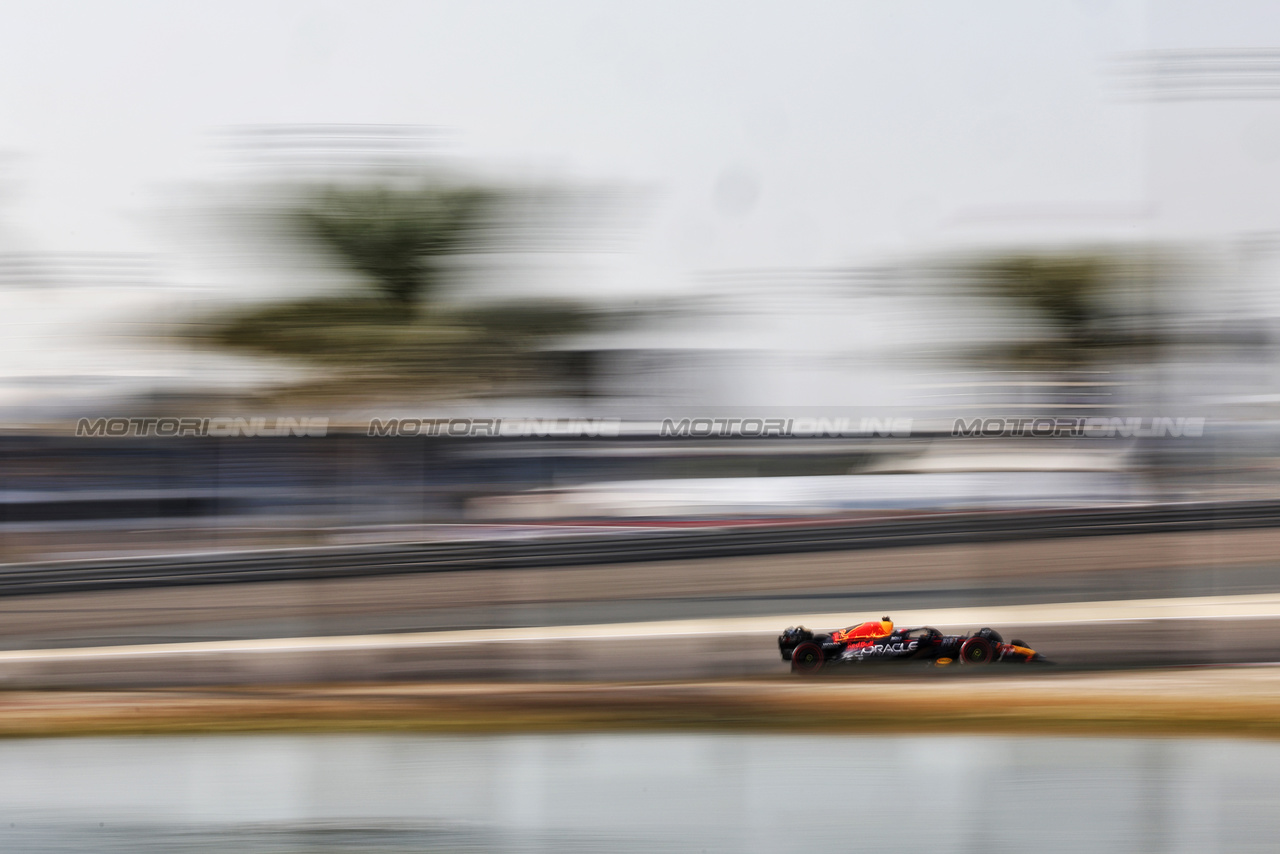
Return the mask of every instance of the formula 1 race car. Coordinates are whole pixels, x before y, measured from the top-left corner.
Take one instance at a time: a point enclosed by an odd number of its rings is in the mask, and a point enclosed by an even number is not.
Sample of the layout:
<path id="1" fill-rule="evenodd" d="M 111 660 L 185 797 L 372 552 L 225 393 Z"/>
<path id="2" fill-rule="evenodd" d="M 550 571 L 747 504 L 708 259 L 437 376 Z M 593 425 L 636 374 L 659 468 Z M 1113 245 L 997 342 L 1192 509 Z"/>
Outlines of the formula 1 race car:
<path id="1" fill-rule="evenodd" d="M 843 629 L 819 634 L 801 627 L 788 628 L 778 639 L 782 660 L 791 662 L 792 672 L 812 674 L 835 664 L 862 664 L 917 661 L 943 666 L 958 662 L 965 665 L 984 665 L 992 662 L 1047 663 L 1044 658 L 1019 639 L 1005 644 L 1000 634 L 988 627 L 967 635 L 946 635 L 931 627 L 895 629 L 892 620 L 886 616 L 882 620 L 865 622 Z"/>

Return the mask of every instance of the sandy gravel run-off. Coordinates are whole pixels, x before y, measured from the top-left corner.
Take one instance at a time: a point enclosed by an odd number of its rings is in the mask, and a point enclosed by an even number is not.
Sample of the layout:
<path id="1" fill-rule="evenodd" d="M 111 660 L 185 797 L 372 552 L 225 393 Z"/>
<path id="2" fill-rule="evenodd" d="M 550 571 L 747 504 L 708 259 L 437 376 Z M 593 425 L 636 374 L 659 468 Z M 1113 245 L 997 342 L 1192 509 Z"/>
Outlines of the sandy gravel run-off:
<path id="1" fill-rule="evenodd" d="M 791 731 L 972 733 L 976 732 L 1280 737 L 1280 665 L 1256 667 L 1200 668 L 1094 674 L 1006 672 L 977 676 L 943 671 L 877 678 L 764 679 L 751 681 L 626 683 L 430 683 L 143 691 L 0 691 L 0 737 L 130 733 L 260 731 L 350 731 L 393 730 L 433 732 L 717 728 Z"/>

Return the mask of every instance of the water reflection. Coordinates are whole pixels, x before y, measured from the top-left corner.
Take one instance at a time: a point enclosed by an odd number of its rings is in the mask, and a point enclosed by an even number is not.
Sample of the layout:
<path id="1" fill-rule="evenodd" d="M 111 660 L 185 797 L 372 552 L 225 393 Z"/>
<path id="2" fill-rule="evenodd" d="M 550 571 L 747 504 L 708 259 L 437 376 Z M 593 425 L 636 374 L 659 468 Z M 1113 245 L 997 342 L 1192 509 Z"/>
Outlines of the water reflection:
<path id="1" fill-rule="evenodd" d="M 799 736 L 660 734 L 594 735 L 575 734 L 468 737 L 392 736 L 263 736 L 119 738 L 12 741 L 0 745 L 0 843 L 5 851 L 532 851 L 776 851 L 799 845 L 842 851 L 856 840 L 884 847 L 918 846 L 934 852 L 1005 851 L 1237 851 L 1268 848 L 1280 824 L 1280 744 L 1225 740 Z"/>

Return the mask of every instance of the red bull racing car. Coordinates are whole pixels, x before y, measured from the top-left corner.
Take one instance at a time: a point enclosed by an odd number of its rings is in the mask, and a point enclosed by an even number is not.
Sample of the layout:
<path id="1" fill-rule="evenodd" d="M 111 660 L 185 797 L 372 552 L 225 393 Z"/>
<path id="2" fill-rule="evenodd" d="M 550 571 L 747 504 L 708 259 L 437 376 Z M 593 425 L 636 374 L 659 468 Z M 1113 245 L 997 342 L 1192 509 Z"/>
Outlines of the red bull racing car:
<path id="1" fill-rule="evenodd" d="M 797 627 L 789 628 L 777 639 L 783 661 L 790 661 L 793 673 L 812 674 L 832 665 L 881 663 L 914 661 L 943 666 L 957 662 L 964 665 L 984 665 L 992 662 L 1047 663 L 1043 657 L 1020 640 L 1005 643 L 999 633 L 987 627 L 966 635 L 946 635 L 931 627 L 896 629 L 888 616 L 878 621 L 869 621 L 843 629 L 820 633 Z"/>

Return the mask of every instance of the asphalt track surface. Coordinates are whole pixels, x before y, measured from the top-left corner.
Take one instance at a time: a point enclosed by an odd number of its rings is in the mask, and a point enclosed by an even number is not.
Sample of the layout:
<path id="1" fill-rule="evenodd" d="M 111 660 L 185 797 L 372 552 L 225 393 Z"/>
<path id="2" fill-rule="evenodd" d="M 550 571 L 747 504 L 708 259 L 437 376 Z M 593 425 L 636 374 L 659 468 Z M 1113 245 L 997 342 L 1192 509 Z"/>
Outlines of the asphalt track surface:
<path id="1" fill-rule="evenodd" d="M 516 541 L 474 541 L 351 548 L 299 549 L 157 558 L 0 565 L 0 597 L 52 593 L 345 578 L 437 572 L 486 571 L 698 560 L 767 555 L 794 555 L 827 552 L 881 550 L 916 547 L 1187 532 L 1262 529 L 1280 527 L 1280 502 L 1238 502 L 1115 508 L 1079 511 L 1007 511 L 916 516 L 890 520 L 652 531 L 643 534 L 553 537 Z"/>
<path id="2" fill-rule="evenodd" d="M 0 683 L 10 687 L 118 687 L 130 685 L 173 685 L 481 679 L 526 681 L 716 679 L 785 676 L 788 668 L 780 661 L 774 641 L 778 623 L 774 617 L 757 617 L 502 629 L 283 638 L 8 651 L 0 652 Z M 992 623 L 1074 669 L 1131 666 L 1207 665 L 1272 662 L 1280 632 L 1280 594 L 943 609 L 903 612 L 904 625 L 934 625 L 951 634 Z M 812 678 L 923 671 L 923 662 L 879 666 L 851 663 Z M 1043 672 L 1043 666 L 1022 664 L 957 668 L 966 672 Z M 842 625 L 843 614 L 810 614 L 799 620 L 816 628 Z"/>
<path id="3" fill-rule="evenodd" d="M 93 685 L 424 678 L 671 679 L 786 675 L 772 638 L 784 627 L 825 614 L 812 628 L 831 628 L 889 614 L 901 625 L 932 618 L 942 630 L 972 630 L 986 624 L 1029 643 L 1068 668 L 1280 662 L 1280 608 L 1138 616 L 1113 610 L 1104 618 L 1078 610 L 1069 618 L 1043 619 L 1052 607 L 1155 600 L 1185 601 L 1280 594 L 1280 528 L 1272 524 L 1276 506 L 1251 505 L 1228 515 L 1220 507 L 1152 516 L 993 514 L 975 534 L 972 518 L 929 519 L 934 535 L 920 535 L 920 520 L 876 524 L 877 535 L 821 528 L 753 531 L 699 531 L 695 537 L 644 537 L 646 559 L 619 553 L 612 538 L 572 541 L 570 559 L 541 566 L 566 550 L 563 541 L 418 548 L 452 556 L 434 563 L 353 563 L 352 553 L 384 558 L 413 548 L 327 551 L 326 563 L 308 552 L 174 562 L 105 562 L 88 565 L 6 568 L 6 573 L 45 572 L 72 582 L 0 586 L 0 650 L 23 651 L 282 640 L 268 651 L 208 649 L 108 666 L 107 657 L 54 667 L 18 662 L 0 672 L 0 684 Z M 608 639 L 555 636 L 563 627 L 730 624 L 754 619 L 749 628 L 665 632 L 610 630 Z M 337 651 L 316 640 L 290 647 L 290 638 L 388 637 Z M 119 580 L 145 570 L 146 584 L 85 584 L 83 573 L 101 569 Z M 192 583 L 210 568 L 240 560 L 250 569 L 219 577 L 221 584 Z M 493 643 L 485 634 L 532 629 L 543 634 Z M 432 634 L 435 642 L 396 644 L 392 635 Z M 970 609 L 959 622 L 946 622 L 929 613 Z M 440 633 L 465 633 L 460 643 L 439 644 Z M 173 575 L 147 574 L 167 564 Z"/>
<path id="4" fill-rule="evenodd" d="M 813 628 L 832 628 L 889 613 L 902 625 L 928 620 L 945 630 L 972 630 L 986 624 L 1026 641 L 1068 669 L 1280 662 L 1280 605 L 1265 604 L 1280 597 L 1280 528 L 1257 528 L 919 546 L 885 549 L 520 569 L 498 572 L 452 571 L 3 597 L 0 601 L 0 648 L 12 652 L 100 648 L 103 654 L 60 659 L 56 667 L 14 659 L 0 670 L 0 685 L 111 685 L 450 678 L 537 679 L 658 679 L 786 676 L 773 639 L 783 627 L 808 620 Z M 102 648 L 174 644 L 240 644 L 240 648 L 170 650 L 164 659 Z M 1154 601 L 1204 605 L 1206 609 L 1125 610 L 1104 603 Z M 323 638 L 374 637 L 351 645 L 326 646 Z M 653 631 L 654 624 L 685 622 L 679 631 Z M 585 634 L 582 626 L 613 626 Z"/>

